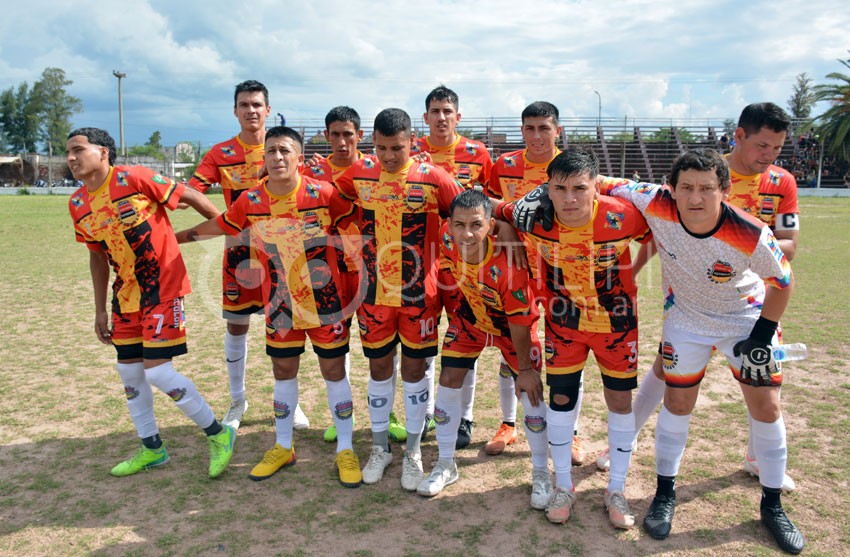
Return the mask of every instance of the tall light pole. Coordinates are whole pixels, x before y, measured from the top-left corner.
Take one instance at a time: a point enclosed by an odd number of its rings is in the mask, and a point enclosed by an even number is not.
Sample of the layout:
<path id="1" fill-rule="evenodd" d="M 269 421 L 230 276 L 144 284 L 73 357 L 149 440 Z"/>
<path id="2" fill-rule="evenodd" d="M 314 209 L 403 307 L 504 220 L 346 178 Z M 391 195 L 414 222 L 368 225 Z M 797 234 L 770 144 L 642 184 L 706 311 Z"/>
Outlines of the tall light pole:
<path id="1" fill-rule="evenodd" d="M 601 95 L 598 91 L 594 90 L 593 92 L 597 95 L 598 99 L 598 110 L 597 127 L 601 127 L 601 114 L 602 104 Z"/>
<path id="2" fill-rule="evenodd" d="M 118 89 L 119 111 L 119 122 L 120 144 L 120 150 L 122 157 L 126 157 L 126 152 L 124 140 L 123 115 L 122 79 L 126 77 L 126 73 L 122 73 L 116 70 L 113 70 L 113 74 L 118 80 Z"/>

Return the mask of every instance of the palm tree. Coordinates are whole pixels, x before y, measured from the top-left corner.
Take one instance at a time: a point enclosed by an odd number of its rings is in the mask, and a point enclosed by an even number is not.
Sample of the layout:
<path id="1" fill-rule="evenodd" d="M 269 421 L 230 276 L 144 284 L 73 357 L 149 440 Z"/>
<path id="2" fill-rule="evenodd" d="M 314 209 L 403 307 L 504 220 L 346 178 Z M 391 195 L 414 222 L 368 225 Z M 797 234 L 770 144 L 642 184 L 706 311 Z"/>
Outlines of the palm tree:
<path id="1" fill-rule="evenodd" d="M 850 74 L 844 74 L 837 72 L 827 74 L 826 79 L 836 80 L 836 83 L 821 84 L 814 87 L 816 101 L 826 101 L 831 105 L 826 111 L 815 119 L 817 132 L 827 152 L 846 161 L 850 161 Z M 837 60 L 850 71 L 850 60 Z"/>

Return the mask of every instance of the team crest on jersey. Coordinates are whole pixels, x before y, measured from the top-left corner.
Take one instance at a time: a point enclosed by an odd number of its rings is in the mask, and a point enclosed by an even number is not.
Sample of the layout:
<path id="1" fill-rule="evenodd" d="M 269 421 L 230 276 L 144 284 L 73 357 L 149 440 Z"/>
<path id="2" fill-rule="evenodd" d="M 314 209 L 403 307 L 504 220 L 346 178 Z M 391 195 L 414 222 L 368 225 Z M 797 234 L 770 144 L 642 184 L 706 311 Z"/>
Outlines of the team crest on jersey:
<path id="1" fill-rule="evenodd" d="M 550 339 L 546 339 L 544 342 L 544 350 L 546 355 L 547 363 L 552 361 L 551 360 L 555 357 L 556 353 L 553 341 Z"/>
<path id="2" fill-rule="evenodd" d="M 634 192 L 645 195 L 649 195 L 654 193 L 653 189 L 651 184 L 643 183 L 638 183 L 640 184 L 635 184 L 633 188 L 631 188 Z"/>
<path id="3" fill-rule="evenodd" d="M 465 145 L 465 150 L 468 154 L 473 155 L 475 155 L 477 151 L 477 147 L 474 143 L 467 142 Z"/>
<path id="4" fill-rule="evenodd" d="M 420 163 L 419 170 L 423 175 L 427 175 L 430 174 L 432 166 L 428 164 L 423 162 L 424 163 Z"/>
<path id="5" fill-rule="evenodd" d="M 152 178 L 152 180 L 158 184 L 163 185 L 167 184 L 169 183 L 168 179 L 159 174 L 155 174 Z"/>
<path id="6" fill-rule="evenodd" d="M 528 303 L 526 299 L 525 294 L 523 289 L 519 289 L 517 290 L 512 292 L 513 297 L 518 301 L 524 304 Z"/>
<path id="7" fill-rule="evenodd" d="M 728 282 L 737 275 L 730 263 L 718 259 L 707 271 L 708 278 L 713 282 L 719 284 Z"/>
<path id="8" fill-rule="evenodd" d="M 254 191 L 248 191 L 247 190 L 246 195 L 249 200 L 250 204 L 260 204 L 261 202 L 261 198 L 259 193 Z"/>
<path id="9" fill-rule="evenodd" d="M 369 201 L 371 198 L 371 188 L 370 188 L 366 186 L 361 186 L 359 190 L 359 196 L 362 201 Z"/>
<path id="10" fill-rule="evenodd" d="M 167 394 L 173 401 L 178 402 L 183 399 L 187 391 L 185 388 L 177 388 L 170 390 Z"/>
<path id="11" fill-rule="evenodd" d="M 408 189 L 405 204 L 411 209 L 416 210 L 421 208 L 425 202 L 425 193 L 421 185 L 414 184 Z"/>
<path id="12" fill-rule="evenodd" d="M 765 196 L 762 201 L 761 206 L 759 212 L 762 217 L 770 217 L 775 214 L 776 206 L 776 198 L 773 196 Z"/>
<path id="13" fill-rule="evenodd" d="M 457 179 L 460 181 L 464 181 L 468 182 L 471 178 L 471 168 L 467 165 L 463 164 L 458 166 L 457 171 Z"/>
<path id="14" fill-rule="evenodd" d="M 124 388 L 126 400 L 133 400 L 137 398 L 140 394 L 138 390 L 134 387 L 127 385 Z"/>
<path id="15" fill-rule="evenodd" d="M 80 193 L 71 198 L 70 202 L 73 206 L 78 208 L 82 206 L 83 205 L 82 194 Z"/>
<path id="16" fill-rule="evenodd" d="M 434 419 L 437 424 L 442 425 L 446 425 L 450 423 L 450 418 L 444 409 L 436 407 L 434 411 Z"/>
<path id="17" fill-rule="evenodd" d="M 122 172 L 124 171 L 116 173 L 116 177 L 117 185 L 124 187 L 128 186 L 128 182 L 127 178 L 128 176 L 128 172 Z"/>
<path id="18" fill-rule="evenodd" d="M 364 321 L 358 318 L 358 327 L 361 334 L 368 334 L 368 328 Z"/>
<path id="19" fill-rule="evenodd" d="M 606 215 L 606 222 L 605 227 L 616 230 L 621 230 L 624 218 L 624 214 L 616 212 L 609 211 Z"/>
<path id="20" fill-rule="evenodd" d="M 230 145 L 225 145 L 227 146 L 222 146 L 220 149 L 222 153 L 226 156 L 232 156 L 236 155 L 234 147 Z"/>
<path id="21" fill-rule="evenodd" d="M 678 355 L 675 350 L 674 346 L 669 342 L 664 342 L 662 345 L 662 349 L 661 353 L 662 359 L 662 365 L 665 370 L 669 370 L 676 366 L 678 359 Z"/>
<path id="22" fill-rule="evenodd" d="M 337 403 L 334 408 L 334 415 L 340 419 L 343 420 L 351 419 L 353 415 L 353 402 L 350 400 Z"/>
<path id="23" fill-rule="evenodd" d="M 303 223 L 304 230 L 307 231 L 316 228 L 320 226 L 319 218 L 315 211 L 307 211 L 304 216 Z"/>
<path id="24" fill-rule="evenodd" d="M 313 183 L 308 183 L 306 187 L 306 191 L 308 196 L 312 198 L 319 198 L 320 187 L 319 184 Z"/>
<path id="25" fill-rule="evenodd" d="M 612 266 L 616 262 L 618 255 L 616 244 L 608 243 L 603 245 L 598 249 L 596 257 L 596 266 L 600 268 L 606 269 Z"/>
<path id="26" fill-rule="evenodd" d="M 365 168 L 370 169 L 374 167 L 375 166 L 375 162 L 370 158 L 364 158 L 363 161 Z"/>
<path id="27" fill-rule="evenodd" d="M 422 153 L 422 149 L 418 141 L 412 146 L 411 150 L 411 154 L 418 154 Z"/>
<path id="28" fill-rule="evenodd" d="M 447 329 L 444 337 L 444 341 L 449 342 L 453 341 L 457 337 L 458 331 L 457 327 L 451 324 Z"/>
<path id="29" fill-rule="evenodd" d="M 119 218 L 124 224 L 132 224 L 135 220 L 137 216 L 137 213 L 132 203 L 128 200 L 120 200 L 117 205 L 117 209 Z"/>
<path id="30" fill-rule="evenodd" d="M 227 282 L 225 289 L 225 297 L 232 302 L 234 302 L 238 299 L 239 295 L 239 285 L 235 282 Z"/>
<path id="31" fill-rule="evenodd" d="M 274 400 L 274 411 L 275 419 L 282 420 L 287 418 L 291 413 L 290 406 L 286 403 L 278 400 Z"/>
<path id="32" fill-rule="evenodd" d="M 769 171 L 769 180 L 771 184 L 778 186 L 782 177 L 782 174 L 774 171 Z"/>
<path id="33" fill-rule="evenodd" d="M 525 416 L 525 423 L 529 430 L 535 433 L 541 433 L 545 431 L 547 426 L 546 425 L 545 416 Z"/>
<path id="34" fill-rule="evenodd" d="M 504 160 L 506 166 L 509 167 L 516 167 L 516 159 L 513 155 L 509 157 L 505 157 Z"/>
<path id="35" fill-rule="evenodd" d="M 325 173 L 324 169 L 320 165 L 310 166 L 311 173 L 315 176 L 323 176 Z"/>
<path id="36" fill-rule="evenodd" d="M 488 286 L 483 286 L 481 290 L 481 297 L 485 304 L 492 306 L 497 306 L 499 302 L 499 298 L 498 294 L 495 290 Z"/>
<path id="37" fill-rule="evenodd" d="M 494 265 L 492 266 L 491 266 L 489 271 L 491 279 L 495 282 L 496 281 L 502 276 L 502 271 L 498 266 Z"/>
<path id="38" fill-rule="evenodd" d="M 454 248 L 453 238 L 448 232 L 444 232 L 442 238 L 444 246 L 448 252 L 454 251 L 455 247 Z"/>

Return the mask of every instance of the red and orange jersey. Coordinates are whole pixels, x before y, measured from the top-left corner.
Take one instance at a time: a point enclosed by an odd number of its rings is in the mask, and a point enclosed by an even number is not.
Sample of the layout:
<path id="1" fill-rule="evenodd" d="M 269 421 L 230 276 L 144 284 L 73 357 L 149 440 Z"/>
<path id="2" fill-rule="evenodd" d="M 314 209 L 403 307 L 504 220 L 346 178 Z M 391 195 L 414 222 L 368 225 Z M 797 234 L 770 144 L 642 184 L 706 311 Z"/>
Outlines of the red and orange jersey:
<path id="1" fill-rule="evenodd" d="M 793 174 L 775 165 L 771 165 L 765 172 L 749 176 L 740 175 L 730 168 L 731 180 L 732 185 L 727 202 L 741 209 L 762 221 L 775 230 L 799 229 L 799 222 L 797 216 L 799 212 L 797 196 L 797 183 Z"/>
<path id="2" fill-rule="evenodd" d="M 486 190 L 493 165 L 489 152 L 483 143 L 456 134 L 456 139 L 452 144 L 442 147 L 432 145 L 427 136 L 418 138 L 411 152 L 415 154 L 426 152 L 430 154 L 433 164 L 442 168 L 452 176 L 465 188 L 470 189 L 476 184 L 480 184 Z"/>
<path id="3" fill-rule="evenodd" d="M 629 202 L 601 195 L 595 202 L 592 220 L 584 226 L 575 228 L 564 226 L 558 220 L 551 231 L 546 231 L 539 222 L 530 233 L 522 234 L 524 243 L 533 247 L 538 256 L 529 263 L 535 267 L 535 290 L 545 298 L 546 319 L 561 327 L 590 332 L 620 332 L 637 327 L 636 300 L 637 289 L 633 281 L 629 244 L 632 240 L 647 241 L 649 233 L 647 222 L 638 210 Z M 514 204 L 504 206 L 504 216 L 512 220 Z"/>
<path id="4" fill-rule="evenodd" d="M 305 165 L 304 170 L 300 173 L 304 176 L 315 178 L 317 180 L 325 181 L 335 183 L 337 178 L 346 172 L 351 166 L 338 166 L 333 161 L 333 153 L 328 157 L 324 157 L 320 158 L 317 164 Z M 362 159 L 366 156 L 358 150 L 357 155 L 358 160 Z"/>
<path id="5" fill-rule="evenodd" d="M 243 143 L 237 136 L 229 140 L 216 144 L 206 153 L 189 182 L 190 186 L 203 193 L 213 184 L 220 183 L 224 196 L 226 207 L 230 207 L 243 191 L 257 187 L 259 173 L 264 163 L 264 144 L 250 145 Z"/>
<path id="6" fill-rule="evenodd" d="M 340 195 L 331 184 L 300 176 L 298 186 L 289 195 L 279 196 L 269 192 L 264 181 L 260 186 L 241 195 L 225 213 L 218 217 L 219 226 L 228 234 L 235 235 L 249 227 L 257 241 L 259 259 L 266 272 L 263 285 L 269 322 L 291 329 L 310 329 L 339 322 L 351 314 L 340 273 L 344 268 L 341 245 L 336 228 L 341 221 L 353 215 L 354 204 Z"/>
<path id="7" fill-rule="evenodd" d="M 540 316 L 530 288 L 528 271 L 509 264 L 506 250 L 502 250 L 499 255 L 493 255 L 492 239 L 487 238 L 487 254 L 479 264 L 468 263 L 462 258 L 446 221 L 441 231 L 440 287 L 446 290 L 451 301 L 447 303 L 447 309 L 453 314 L 488 334 L 510 337 L 509 323 L 530 327 Z"/>
<path id="8" fill-rule="evenodd" d="M 367 281 L 366 303 L 395 307 L 411 306 L 422 307 L 434 304 L 437 297 L 436 278 L 437 272 L 440 218 L 447 217 L 452 200 L 463 190 L 462 186 L 442 169 L 431 164 L 412 161 L 397 173 L 387 173 L 375 159 L 365 158 L 356 163 L 335 182 L 342 195 L 357 202 L 361 210 L 360 227 L 364 240 L 363 255 Z"/>
<path id="9" fill-rule="evenodd" d="M 70 197 L 69 206 L 77 241 L 86 243 L 90 250 L 105 252 L 116 274 L 113 284 L 113 312 L 131 313 L 189 294 L 190 286 L 184 263 L 165 208 L 175 209 L 185 187 L 144 167 L 119 167 L 112 167 L 104 183 L 92 193 L 84 185 Z"/>
<path id="10" fill-rule="evenodd" d="M 507 201 L 513 201 L 522 197 L 540 185 L 548 181 L 547 168 L 551 160 L 544 163 L 536 163 L 529 161 L 526 155 L 527 150 L 519 150 L 501 155 L 496 162 L 490 175 L 489 192 L 492 196 Z M 559 154 L 560 150 L 556 149 L 552 159 Z"/>

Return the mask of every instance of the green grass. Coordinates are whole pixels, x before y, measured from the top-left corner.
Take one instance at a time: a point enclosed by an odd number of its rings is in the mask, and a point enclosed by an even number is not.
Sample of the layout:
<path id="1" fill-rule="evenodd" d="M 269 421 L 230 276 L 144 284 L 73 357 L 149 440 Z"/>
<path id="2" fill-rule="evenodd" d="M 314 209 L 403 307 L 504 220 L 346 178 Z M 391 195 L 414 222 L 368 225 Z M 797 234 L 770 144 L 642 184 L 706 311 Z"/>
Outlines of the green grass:
<path id="1" fill-rule="evenodd" d="M 295 433 L 298 464 L 261 483 L 245 477 L 275 440 L 271 410 L 271 369 L 263 348 L 261 319 L 252 320 L 247 384 L 251 407 L 240 430 L 233 464 L 219 480 L 207 479 L 207 443 L 201 434 L 162 393 L 155 394 L 156 415 L 173 461 L 166 466 L 128 478 L 111 478 L 108 469 L 134 451 L 137 442 L 114 367 L 114 350 L 97 342 L 92 331 L 92 296 L 86 248 L 74 241 L 65 196 L 0 197 L 0 363 L 0 555 L 237 555 L 494 555 L 775 554 L 775 547 L 757 522 L 758 484 L 740 470 L 747 429 L 741 396 L 719 356 L 712 361 L 694 417 L 679 484 L 683 503 L 670 540 L 659 544 L 638 529 L 614 533 L 601 510 L 607 475 L 595 472 L 593 461 L 607 440 L 599 371 L 591 359 L 585 374 L 586 391 L 581 426 L 589 464 L 572 470 L 579 494 L 574 520 L 562 528 L 549 525 L 542 514 L 528 509 L 530 465 L 524 436 L 501 457 L 485 456 L 482 447 L 499 425 L 496 351 L 486 351 L 480 365 L 473 444 L 458 453 L 461 480 L 432 501 L 402 491 L 399 485 L 401 447 L 395 445 L 395 461 L 380 484 L 354 490 L 341 488 L 332 465 L 335 447 L 320 440 L 330 420 L 323 383 L 309 347 L 299 374 L 300 393 L 312 429 Z M 786 342 L 806 342 L 810 360 L 786 364 L 783 403 L 788 432 L 789 470 L 800 490 L 783 500 L 809 541 L 808 554 L 845 555 L 850 533 L 848 486 L 850 443 L 850 382 L 846 378 L 850 309 L 843 293 L 850 251 L 850 200 L 803 198 L 801 244 L 793 264 L 798 287 L 782 323 Z M 219 315 L 221 241 L 190 245 L 184 251 L 194 291 L 186 300 L 190 353 L 174 363 L 195 382 L 220 417 L 230 400 L 222 361 L 223 323 Z M 640 373 L 652 363 L 661 325 L 658 260 L 640 276 Z M 627 485 L 632 508 L 641 519 L 654 490 L 653 417 L 642 433 Z M 352 379 L 357 415 L 354 445 L 362 465 L 368 457 L 371 441 L 365 403 L 367 366 L 355 333 L 352 345 Z M 178 229 L 198 222 L 201 218 L 191 211 L 172 214 Z M 423 447 L 426 471 L 437 455 L 433 436 Z"/>

